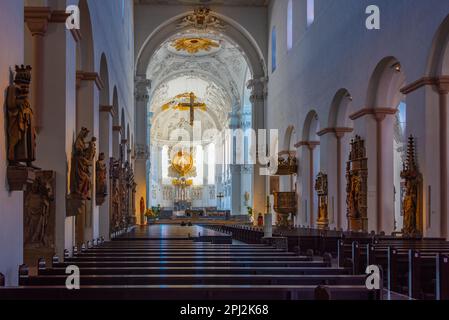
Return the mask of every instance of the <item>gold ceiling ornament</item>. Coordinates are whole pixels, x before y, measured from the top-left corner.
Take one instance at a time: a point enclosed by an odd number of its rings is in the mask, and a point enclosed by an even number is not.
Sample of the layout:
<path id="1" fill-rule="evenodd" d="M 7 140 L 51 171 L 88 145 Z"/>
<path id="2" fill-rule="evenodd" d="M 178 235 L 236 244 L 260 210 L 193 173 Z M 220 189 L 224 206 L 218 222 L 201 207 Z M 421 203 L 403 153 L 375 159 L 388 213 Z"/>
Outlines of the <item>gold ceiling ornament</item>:
<path id="1" fill-rule="evenodd" d="M 225 27 L 222 21 L 217 17 L 212 14 L 210 9 L 203 6 L 195 9 L 193 13 L 189 14 L 182 18 L 178 24 L 177 29 L 180 29 L 188 27 L 192 27 L 198 30 L 204 30 L 209 28 L 213 28 L 219 30 L 224 30 Z"/>
<path id="2" fill-rule="evenodd" d="M 220 46 L 219 42 L 206 38 L 199 38 L 193 37 L 195 38 L 180 38 L 172 42 L 172 46 L 178 51 L 184 51 L 190 54 L 196 54 L 201 51 L 210 52 L 212 48 L 219 48 Z"/>
<path id="3" fill-rule="evenodd" d="M 183 151 L 179 151 L 174 157 L 172 160 L 172 166 L 175 171 L 179 173 L 182 177 L 187 175 L 193 168 L 194 166 L 193 157 L 189 152 Z"/>

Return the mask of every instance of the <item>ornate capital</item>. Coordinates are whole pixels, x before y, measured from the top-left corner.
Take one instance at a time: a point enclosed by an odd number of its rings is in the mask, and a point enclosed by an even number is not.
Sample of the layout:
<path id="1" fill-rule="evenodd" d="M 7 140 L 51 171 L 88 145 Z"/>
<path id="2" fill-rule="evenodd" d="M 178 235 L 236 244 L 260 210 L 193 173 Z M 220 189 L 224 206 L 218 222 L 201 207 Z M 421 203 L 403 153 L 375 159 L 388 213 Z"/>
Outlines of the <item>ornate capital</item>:
<path id="1" fill-rule="evenodd" d="M 261 77 L 263 78 L 258 78 L 249 80 L 247 84 L 247 88 L 251 90 L 251 94 L 250 99 L 251 102 L 262 101 L 266 100 L 268 93 L 268 88 L 267 86 L 268 82 L 268 78 L 266 77 Z"/>
<path id="2" fill-rule="evenodd" d="M 90 72 L 82 71 L 78 70 L 76 73 L 77 82 L 77 86 L 79 87 L 83 81 L 89 82 L 94 82 L 97 88 L 101 91 L 104 87 L 104 83 L 100 76 L 97 72 Z"/>
<path id="3" fill-rule="evenodd" d="M 149 149 L 147 145 L 137 144 L 135 147 L 135 159 L 138 160 L 148 160 L 150 156 L 150 154 Z"/>
<path id="4" fill-rule="evenodd" d="M 25 7 L 24 15 L 25 21 L 29 29 L 33 36 L 45 36 L 46 32 L 47 32 L 48 24 L 51 18 L 51 9 L 48 7 Z"/>
<path id="5" fill-rule="evenodd" d="M 151 88 L 151 80 L 144 78 L 137 78 L 135 81 L 135 97 L 136 101 L 141 102 L 147 102 L 149 99 L 149 91 Z"/>

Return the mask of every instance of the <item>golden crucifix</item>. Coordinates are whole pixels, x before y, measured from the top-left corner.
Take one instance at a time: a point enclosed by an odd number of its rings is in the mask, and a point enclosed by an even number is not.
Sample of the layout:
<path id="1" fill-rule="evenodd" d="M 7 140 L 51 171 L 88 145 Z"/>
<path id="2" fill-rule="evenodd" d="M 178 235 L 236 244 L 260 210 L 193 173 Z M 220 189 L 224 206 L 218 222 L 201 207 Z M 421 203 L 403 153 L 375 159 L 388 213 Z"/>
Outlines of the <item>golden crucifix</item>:
<path id="1" fill-rule="evenodd" d="M 195 118 L 194 110 L 195 108 L 199 108 L 203 110 L 207 109 L 206 108 L 206 104 L 197 102 L 197 98 L 193 92 L 192 91 L 189 95 L 190 102 L 188 103 L 182 103 L 178 104 L 178 107 L 181 108 L 189 108 L 190 112 L 190 124 L 193 128 L 194 122 L 194 116 Z"/>

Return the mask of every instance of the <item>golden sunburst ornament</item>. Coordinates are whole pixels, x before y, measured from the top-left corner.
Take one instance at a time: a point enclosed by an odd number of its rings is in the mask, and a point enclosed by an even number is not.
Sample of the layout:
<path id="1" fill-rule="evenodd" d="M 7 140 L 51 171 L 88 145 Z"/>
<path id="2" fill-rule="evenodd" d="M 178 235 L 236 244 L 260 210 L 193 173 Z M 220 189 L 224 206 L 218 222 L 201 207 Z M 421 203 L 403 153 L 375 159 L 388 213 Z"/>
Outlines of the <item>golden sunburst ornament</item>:
<path id="1" fill-rule="evenodd" d="M 213 48 L 219 48 L 219 43 L 213 40 L 206 38 L 181 38 L 174 41 L 171 45 L 178 51 L 184 51 L 190 54 L 195 54 L 201 51 L 209 52 Z"/>
<path id="2" fill-rule="evenodd" d="M 194 164 L 192 155 L 190 153 L 183 151 L 181 151 L 176 154 L 172 160 L 172 166 L 174 170 L 178 172 L 181 176 L 184 176 L 188 174 L 193 168 Z"/>

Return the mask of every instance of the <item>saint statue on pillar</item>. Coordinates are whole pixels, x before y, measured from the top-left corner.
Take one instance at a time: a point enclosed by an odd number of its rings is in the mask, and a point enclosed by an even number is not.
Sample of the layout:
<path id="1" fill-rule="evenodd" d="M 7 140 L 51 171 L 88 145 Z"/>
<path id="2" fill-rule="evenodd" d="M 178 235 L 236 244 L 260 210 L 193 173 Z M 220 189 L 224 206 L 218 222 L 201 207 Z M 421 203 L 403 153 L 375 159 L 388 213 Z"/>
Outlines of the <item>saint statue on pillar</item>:
<path id="1" fill-rule="evenodd" d="M 82 200 L 91 200 L 91 176 L 90 167 L 92 166 L 96 151 L 96 139 L 94 136 L 89 143 L 85 141 L 89 133 L 89 129 L 82 128 L 75 142 L 74 149 L 73 162 L 72 164 L 73 170 L 72 193 Z"/>
<path id="2" fill-rule="evenodd" d="M 27 167 L 32 167 L 32 162 L 36 160 L 36 146 L 35 142 L 36 134 L 33 119 L 33 112 L 29 100 L 29 88 L 31 80 L 31 66 L 22 66 L 14 68 L 16 72 L 14 82 L 7 90 L 7 101 L 6 106 L 8 118 L 7 126 L 8 148 L 8 159 L 10 166 L 21 166 L 20 163 L 26 163 Z"/>
<path id="3" fill-rule="evenodd" d="M 98 159 L 96 163 L 96 196 L 97 204 L 100 205 L 104 202 L 104 200 L 107 195 L 107 166 L 105 162 L 105 155 L 104 153 L 100 153 Z"/>
<path id="4" fill-rule="evenodd" d="M 407 236 L 415 236 L 421 234 L 422 225 L 420 212 L 421 212 L 420 204 L 419 200 L 421 191 L 421 184 L 422 182 L 421 175 L 418 168 L 415 157 L 415 146 L 414 137 L 410 136 L 407 149 L 407 157 L 401 172 L 401 177 L 404 181 L 405 190 L 405 195 L 403 201 L 403 233 Z"/>

